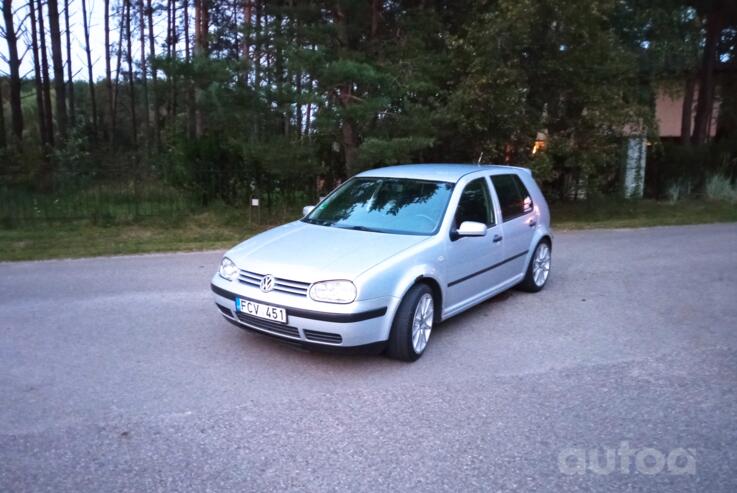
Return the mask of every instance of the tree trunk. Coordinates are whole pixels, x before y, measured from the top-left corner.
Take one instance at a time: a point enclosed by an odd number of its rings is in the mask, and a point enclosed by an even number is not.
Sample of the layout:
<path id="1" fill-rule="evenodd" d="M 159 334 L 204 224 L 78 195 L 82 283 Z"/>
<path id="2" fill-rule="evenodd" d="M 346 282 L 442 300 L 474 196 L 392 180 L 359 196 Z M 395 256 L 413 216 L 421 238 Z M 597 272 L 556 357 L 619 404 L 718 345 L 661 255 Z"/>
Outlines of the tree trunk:
<path id="1" fill-rule="evenodd" d="M 157 150 L 160 148 L 160 133 L 159 110 L 157 88 L 157 69 L 155 59 L 156 55 L 155 46 L 155 39 L 153 17 L 153 13 L 152 0 L 147 0 L 148 35 L 149 47 L 149 51 L 151 59 L 153 114 L 153 124 L 155 145 Z"/>
<path id="2" fill-rule="evenodd" d="M 128 67 L 128 78 L 130 103 L 131 125 L 131 136 L 134 147 L 134 149 L 137 145 L 138 140 L 137 135 L 138 131 L 136 110 L 135 89 L 134 76 L 132 58 L 132 43 L 131 20 L 131 0 L 124 0 L 125 18 L 126 42 L 127 51 L 126 55 L 126 59 Z"/>
<path id="3" fill-rule="evenodd" d="M 208 40 L 209 20 L 208 9 L 209 5 L 207 0 L 195 0 L 195 57 L 206 58 L 208 53 Z M 202 88 L 198 87 L 196 93 L 195 128 L 195 133 L 197 137 L 201 137 L 204 133 L 205 121 L 203 113 L 201 110 Z"/>
<path id="4" fill-rule="evenodd" d="M 140 39 L 140 49 L 141 85 L 143 93 L 144 115 L 144 131 L 147 150 L 150 154 L 152 139 L 149 112 L 149 99 L 147 79 L 146 39 L 145 20 L 145 13 L 143 0 L 138 0 L 139 19 Z"/>
<path id="5" fill-rule="evenodd" d="M 249 81 L 250 61 L 250 47 L 252 32 L 252 24 L 253 4 L 253 0 L 245 0 L 244 5 L 244 37 L 242 45 L 242 57 L 244 65 L 244 73 L 243 75 L 244 83 L 247 87 Z"/>
<path id="6" fill-rule="evenodd" d="M 185 62 L 188 63 L 191 61 L 190 42 L 189 11 L 189 0 L 182 0 L 183 20 L 184 37 L 185 47 Z"/>
<path id="7" fill-rule="evenodd" d="M 354 123 L 351 119 L 344 116 L 341 129 L 343 140 L 346 178 L 352 176 L 356 171 L 358 163 L 358 137 L 356 132 Z"/>
<path id="8" fill-rule="evenodd" d="M 119 90 L 122 61 L 123 47 L 125 27 L 125 7 L 120 13 L 118 44 L 116 56 L 116 64 L 115 79 L 113 83 L 112 94 L 111 130 L 111 144 L 115 145 L 115 137 L 117 125 L 117 113 L 119 98 Z"/>
<path id="9" fill-rule="evenodd" d="M 233 59 L 238 60 L 240 53 L 240 41 L 238 25 L 238 18 L 240 10 L 240 5 L 243 0 L 232 0 L 232 16 L 233 24 L 234 28 L 232 29 L 234 36 L 234 42 Z"/>
<path id="10" fill-rule="evenodd" d="M 171 9 L 171 5 L 173 0 L 166 0 L 166 58 L 170 60 L 172 59 L 171 46 L 172 45 L 171 41 L 174 36 L 171 30 L 171 26 L 173 25 Z"/>
<path id="11" fill-rule="evenodd" d="M 261 37 L 262 17 L 262 0 L 255 0 L 256 19 L 254 37 L 253 63 L 254 65 L 254 88 L 258 91 L 261 84 L 261 61 L 262 41 Z"/>
<path id="12" fill-rule="evenodd" d="M 172 11 L 171 24 L 172 22 L 171 33 L 172 36 L 171 41 L 171 56 L 174 60 L 178 59 L 177 47 L 178 45 L 177 19 L 177 4 L 176 0 L 171 0 L 171 7 Z"/>
<path id="13" fill-rule="evenodd" d="M 681 134 L 680 141 L 681 139 L 681 144 L 686 145 L 690 143 L 692 126 L 693 112 L 693 103 L 695 83 L 695 76 L 689 75 L 686 79 L 684 93 L 682 112 Z"/>
<path id="14" fill-rule="evenodd" d="M 172 56 L 171 48 L 173 43 L 171 41 L 173 36 L 172 33 L 172 0 L 166 0 L 167 10 L 167 15 L 166 20 L 167 24 L 166 39 L 166 47 L 167 51 L 166 54 L 167 60 L 171 60 Z"/>
<path id="15" fill-rule="evenodd" d="M 352 176 L 357 168 L 358 164 L 358 153 L 359 137 L 357 132 L 355 123 L 348 115 L 346 110 L 352 103 L 353 98 L 352 91 L 353 84 L 350 80 L 338 85 L 337 92 L 337 98 L 342 110 L 341 133 L 342 135 L 345 165 L 345 171 L 346 177 Z M 351 44 L 351 39 L 348 32 L 347 19 L 338 2 L 335 11 L 336 33 L 341 47 L 338 54 L 338 58 L 344 58 Z"/>
<path id="16" fill-rule="evenodd" d="M 12 131 L 16 144 L 20 145 L 22 142 L 24 128 L 21 99 L 20 61 L 17 46 L 17 34 L 15 30 L 12 5 L 12 0 L 3 0 L 3 14 L 5 22 L 5 35 L 8 47 L 8 62 L 10 71 L 9 86 Z"/>
<path id="17" fill-rule="evenodd" d="M 53 121 L 53 113 L 51 99 L 49 68 L 47 53 L 43 11 L 42 6 L 42 0 L 37 0 L 37 7 L 41 61 L 41 71 L 43 79 L 42 83 L 43 89 L 44 116 L 46 120 L 46 125 L 48 144 L 53 146 L 55 139 Z"/>
<path id="18" fill-rule="evenodd" d="M 112 146 L 114 143 L 114 98 L 112 80 L 111 60 L 110 41 L 110 0 L 104 0 L 104 34 L 105 42 L 105 83 L 107 91 L 108 114 L 109 124 L 109 141 Z"/>
<path id="19" fill-rule="evenodd" d="M 195 100 L 195 94 L 194 81 L 190 78 L 187 82 L 187 133 L 189 138 L 192 139 L 196 137 L 196 123 Z M 189 13 L 189 0 L 183 0 L 184 31 L 185 47 L 185 61 L 188 66 L 192 62 L 192 58 L 190 38 Z"/>
<path id="20" fill-rule="evenodd" d="M 312 101 L 310 100 L 307 105 L 305 117 L 304 132 L 308 139 L 308 141 L 311 141 L 311 131 L 312 109 Z M 311 95 L 313 92 L 313 80 L 311 75 L 308 84 L 308 90 Z"/>
<path id="21" fill-rule="evenodd" d="M 377 34 L 378 30 L 379 18 L 381 6 L 379 0 L 372 0 L 371 13 L 371 21 L 370 34 L 371 40 L 374 40 Z"/>
<path id="22" fill-rule="evenodd" d="M 178 75 L 173 71 L 172 73 L 169 87 L 170 91 L 170 111 L 171 125 L 170 130 L 173 136 L 176 134 L 177 95 L 177 83 Z M 177 36 L 178 38 L 176 16 L 177 11 L 176 0 L 170 0 L 171 17 L 170 18 L 171 26 L 170 45 L 169 49 L 170 55 L 170 60 L 173 61 L 178 58 L 177 51 Z"/>
<path id="23" fill-rule="evenodd" d="M 67 70 L 69 105 L 69 117 L 73 128 L 76 120 L 76 113 L 74 92 L 74 88 L 72 64 L 71 39 L 69 16 L 69 0 L 65 0 L 64 5 L 64 10 L 66 33 Z"/>
<path id="24" fill-rule="evenodd" d="M 64 78 L 64 67 L 62 50 L 61 33 L 59 19 L 58 0 L 48 0 L 47 4 L 49 20 L 53 67 L 56 102 L 57 122 L 59 130 L 59 134 L 62 141 L 66 140 L 67 132 L 68 118 L 66 104 L 66 90 Z"/>
<path id="25" fill-rule="evenodd" d="M 92 130 L 93 140 L 97 139 L 98 132 L 97 117 L 97 107 L 95 89 L 95 85 L 93 76 L 90 41 L 89 38 L 89 20 L 87 16 L 86 0 L 82 0 L 83 25 L 88 74 L 88 82 L 90 95 L 92 119 Z"/>
<path id="26" fill-rule="evenodd" d="M 302 140 L 303 134 L 303 108 L 302 97 L 303 89 L 302 85 L 303 81 L 303 75 L 301 71 L 296 76 L 295 86 L 297 95 L 296 106 L 296 121 L 297 133 L 300 140 Z"/>
<path id="27" fill-rule="evenodd" d="M 4 101 L 2 87 L 2 81 L 0 81 L 0 149 L 4 149 L 7 147 L 6 136 L 5 124 L 4 107 Z"/>
<path id="28" fill-rule="evenodd" d="M 300 67 L 294 75 L 294 80 L 289 82 L 295 87 L 296 95 L 294 109 L 294 124 L 296 128 L 298 141 L 302 141 L 303 135 L 303 101 L 302 103 L 304 74 Z M 296 46 L 302 46 L 301 33 L 298 17 L 290 14 L 288 23 L 290 28 L 290 42 Z M 290 0 L 288 4 L 291 12 L 293 9 L 293 1 Z M 291 75 L 291 70 L 288 69 L 288 73 Z M 290 111 L 291 113 L 291 104 Z"/>
<path id="29" fill-rule="evenodd" d="M 286 138 L 289 134 L 291 115 L 291 105 L 286 102 L 284 96 L 284 92 L 285 82 L 288 78 L 285 73 L 285 67 L 282 47 L 282 40 L 284 36 L 283 29 L 283 19 L 278 10 L 274 18 L 274 27 L 273 36 L 275 40 L 274 47 L 274 64 L 276 93 L 275 96 L 276 107 L 279 109 L 282 122 L 282 133 Z"/>
<path id="30" fill-rule="evenodd" d="M 36 13 L 36 8 L 33 0 L 30 0 L 28 4 L 31 24 L 31 46 L 33 58 L 34 70 L 34 80 L 36 100 L 39 136 L 42 146 L 45 147 L 49 144 L 48 129 L 46 123 L 45 111 L 43 95 L 42 73 L 41 73 L 38 42 L 37 22 Z"/>
<path id="31" fill-rule="evenodd" d="M 710 119 L 714 103 L 714 70 L 717 60 L 718 43 L 722 27 L 722 21 L 719 10 L 707 13 L 706 24 L 706 36 L 701 70 L 699 79 L 697 109 L 694 121 L 693 142 L 698 145 L 706 142 L 709 137 Z"/>

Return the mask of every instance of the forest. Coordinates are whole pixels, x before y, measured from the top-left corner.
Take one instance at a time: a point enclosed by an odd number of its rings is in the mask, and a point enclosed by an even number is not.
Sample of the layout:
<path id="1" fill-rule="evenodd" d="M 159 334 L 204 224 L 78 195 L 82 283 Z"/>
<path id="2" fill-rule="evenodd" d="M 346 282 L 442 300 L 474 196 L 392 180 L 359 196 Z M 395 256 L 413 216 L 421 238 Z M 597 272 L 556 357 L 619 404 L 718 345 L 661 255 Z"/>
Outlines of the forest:
<path id="1" fill-rule="evenodd" d="M 2 0 L 0 97 L 0 193 L 5 225 L 24 219 L 176 213 L 214 204 L 241 207 L 258 197 L 269 208 L 304 205 L 362 169 L 400 163 L 427 162 L 467 162 L 512 164 L 530 167 L 550 198 L 561 201 L 619 194 L 626 137 L 645 136 L 649 148 L 645 196 L 660 199 L 679 194 L 704 194 L 710 176 L 721 176 L 729 189 L 737 169 L 737 3 L 732 0 L 107 0 Z M 656 98 L 662 93 L 682 96 L 680 137 L 660 140 L 655 115 Z"/>

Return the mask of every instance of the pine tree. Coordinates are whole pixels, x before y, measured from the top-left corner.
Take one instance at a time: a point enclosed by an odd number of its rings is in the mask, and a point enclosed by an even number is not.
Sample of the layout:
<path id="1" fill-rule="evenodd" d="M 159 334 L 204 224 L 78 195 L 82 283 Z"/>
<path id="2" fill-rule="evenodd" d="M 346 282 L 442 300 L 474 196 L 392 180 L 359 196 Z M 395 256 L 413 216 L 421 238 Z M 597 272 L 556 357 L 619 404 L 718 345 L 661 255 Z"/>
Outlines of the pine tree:
<path id="1" fill-rule="evenodd" d="M 24 126 L 21 99 L 20 61 L 17 44 L 17 34 L 14 22 L 14 16 L 12 0 L 3 0 L 3 15 L 5 23 L 4 35 L 7 43 L 8 51 L 8 63 L 10 71 L 9 88 L 12 132 L 18 145 L 22 144 Z"/>

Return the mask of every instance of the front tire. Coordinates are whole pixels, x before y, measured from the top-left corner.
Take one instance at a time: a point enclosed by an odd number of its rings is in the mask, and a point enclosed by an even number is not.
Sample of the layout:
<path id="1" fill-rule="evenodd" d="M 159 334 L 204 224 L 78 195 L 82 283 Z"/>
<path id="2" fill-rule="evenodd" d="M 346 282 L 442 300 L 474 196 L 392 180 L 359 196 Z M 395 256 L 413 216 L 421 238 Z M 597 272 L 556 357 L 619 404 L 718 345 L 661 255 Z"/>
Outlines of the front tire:
<path id="1" fill-rule="evenodd" d="M 551 266 L 551 247 L 548 240 L 543 239 L 537 245 L 530 260 L 525 277 L 519 286 L 521 290 L 529 292 L 538 292 L 544 288 L 548 279 Z"/>
<path id="2" fill-rule="evenodd" d="M 431 288 L 425 284 L 417 284 L 407 292 L 398 309 L 393 322 L 387 350 L 387 354 L 394 359 L 411 362 L 416 360 L 425 352 L 433 326 L 435 315 L 434 301 Z"/>

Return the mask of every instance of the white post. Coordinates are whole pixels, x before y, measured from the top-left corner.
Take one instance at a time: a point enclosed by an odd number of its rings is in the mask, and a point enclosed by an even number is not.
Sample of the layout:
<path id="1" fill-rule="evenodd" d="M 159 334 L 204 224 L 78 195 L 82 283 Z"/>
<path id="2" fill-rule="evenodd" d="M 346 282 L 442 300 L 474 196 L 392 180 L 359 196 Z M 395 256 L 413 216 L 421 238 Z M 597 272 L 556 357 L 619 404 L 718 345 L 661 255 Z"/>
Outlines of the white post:
<path id="1" fill-rule="evenodd" d="M 625 198 L 642 198 L 643 194 L 646 162 L 646 138 L 643 136 L 632 136 L 627 138 L 627 151 L 624 174 L 623 190 Z"/>

